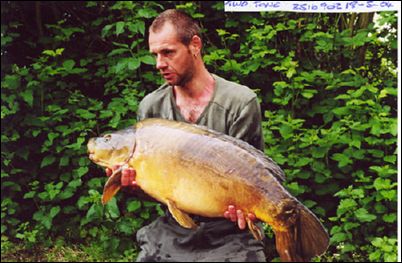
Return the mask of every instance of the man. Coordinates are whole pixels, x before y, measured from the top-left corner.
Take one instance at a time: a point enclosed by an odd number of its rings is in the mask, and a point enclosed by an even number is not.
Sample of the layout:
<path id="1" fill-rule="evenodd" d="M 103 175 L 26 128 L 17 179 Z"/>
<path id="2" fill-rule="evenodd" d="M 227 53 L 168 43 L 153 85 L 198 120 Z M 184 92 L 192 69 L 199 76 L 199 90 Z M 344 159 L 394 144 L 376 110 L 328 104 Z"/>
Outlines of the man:
<path id="1" fill-rule="evenodd" d="M 149 30 L 149 44 L 150 52 L 156 56 L 156 66 L 166 81 L 160 88 L 148 95 L 141 101 L 138 114 L 138 120 L 155 117 L 192 123 L 206 126 L 215 130 L 243 140 L 262 150 L 263 145 L 260 107 L 255 94 L 248 88 L 209 73 L 205 66 L 201 56 L 202 43 L 199 26 L 186 14 L 176 10 L 166 10 L 154 20 Z M 137 240 L 142 249 L 136 261 L 265 261 L 264 248 L 262 242 L 256 241 L 246 228 L 245 216 L 255 220 L 254 214 L 245 215 L 233 206 L 229 206 L 227 211 L 221 211 L 226 219 L 211 219 L 194 216 L 193 218 L 199 226 L 196 230 L 184 229 L 169 215 L 161 217 L 149 225 L 144 227 L 137 232 Z M 122 186 L 135 186 L 135 171 L 127 169 L 122 172 Z M 106 172 L 111 175 L 111 170 Z M 231 222 L 237 222 L 237 226 Z"/>

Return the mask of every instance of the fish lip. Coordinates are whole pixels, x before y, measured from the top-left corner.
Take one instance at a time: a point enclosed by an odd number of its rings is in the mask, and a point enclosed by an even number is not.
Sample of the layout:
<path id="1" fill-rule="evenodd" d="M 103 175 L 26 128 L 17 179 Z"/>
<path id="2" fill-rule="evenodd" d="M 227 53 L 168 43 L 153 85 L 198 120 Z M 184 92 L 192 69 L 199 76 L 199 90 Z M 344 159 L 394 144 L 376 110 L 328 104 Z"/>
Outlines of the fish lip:
<path id="1" fill-rule="evenodd" d="M 112 165 L 109 164 L 101 160 L 97 160 L 93 155 L 92 153 L 89 157 L 90 160 L 99 165 L 103 167 L 108 168 L 112 170 Z"/>

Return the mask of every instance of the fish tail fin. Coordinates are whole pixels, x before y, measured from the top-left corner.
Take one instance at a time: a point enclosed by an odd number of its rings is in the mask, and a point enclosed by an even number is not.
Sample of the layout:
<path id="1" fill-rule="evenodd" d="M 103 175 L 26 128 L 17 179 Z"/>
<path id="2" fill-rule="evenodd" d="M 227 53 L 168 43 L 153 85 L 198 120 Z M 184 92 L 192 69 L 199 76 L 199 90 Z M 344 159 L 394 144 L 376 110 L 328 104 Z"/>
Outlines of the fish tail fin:
<path id="1" fill-rule="evenodd" d="M 281 230 L 275 231 L 276 241 L 276 247 L 282 261 L 289 261 L 308 262 L 314 257 L 322 254 L 327 250 L 329 243 L 329 238 L 328 234 L 319 220 L 312 212 L 305 207 L 301 206 L 299 217 L 295 224 L 288 227 L 285 231 Z"/>
<path id="2" fill-rule="evenodd" d="M 313 257 L 321 255 L 326 251 L 329 245 L 329 235 L 320 221 L 306 206 L 302 206 L 300 213 L 299 223 L 301 244 L 301 248 L 303 252 L 303 257 L 309 260 Z"/>

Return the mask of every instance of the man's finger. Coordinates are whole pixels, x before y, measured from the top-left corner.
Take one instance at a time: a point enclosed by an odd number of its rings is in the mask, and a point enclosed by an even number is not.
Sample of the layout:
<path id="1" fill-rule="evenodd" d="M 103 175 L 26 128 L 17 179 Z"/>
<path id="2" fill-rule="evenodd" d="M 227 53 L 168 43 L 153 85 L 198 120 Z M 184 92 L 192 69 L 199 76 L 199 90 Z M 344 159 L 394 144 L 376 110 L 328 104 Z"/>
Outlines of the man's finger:
<path id="1" fill-rule="evenodd" d="M 244 229 L 245 229 L 246 224 L 243 212 L 241 210 L 237 210 L 237 220 L 239 228 L 243 230 Z"/>
<path id="2" fill-rule="evenodd" d="M 255 221 L 256 220 L 256 216 L 252 213 L 248 213 L 248 217 L 251 221 Z"/>
<path id="3" fill-rule="evenodd" d="M 227 219 L 230 219 L 230 215 L 229 211 L 225 211 L 224 213 L 224 217 Z"/>
<path id="4" fill-rule="evenodd" d="M 111 169 L 107 168 L 106 169 L 106 176 L 110 177 L 112 175 L 113 171 Z"/>

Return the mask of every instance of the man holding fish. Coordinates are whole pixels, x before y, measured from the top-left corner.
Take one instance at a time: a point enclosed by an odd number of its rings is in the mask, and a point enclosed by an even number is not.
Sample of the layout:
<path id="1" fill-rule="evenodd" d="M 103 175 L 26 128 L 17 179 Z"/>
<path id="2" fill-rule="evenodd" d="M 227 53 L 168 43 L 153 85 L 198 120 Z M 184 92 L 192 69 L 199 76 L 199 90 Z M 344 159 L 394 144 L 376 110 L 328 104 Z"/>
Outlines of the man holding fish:
<path id="1" fill-rule="evenodd" d="M 186 14 L 180 11 L 171 9 L 163 12 L 153 22 L 149 30 L 149 49 L 156 59 L 156 66 L 166 81 L 160 88 L 145 97 L 140 104 L 138 115 L 138 120 L 149 118 L 161 118 L 197 124 L 229 135 L 247 142 L 258 149 L 263 150 L 264 144 L 262 136 L 260 107 L 255 93 L 247 87 L 226 80 L 208 72 L 203 61 L 201 52 L 203 44 L 198 24 Z M 231 204 L 222 214 L 227 219 L 219 218 L 206 218 L 198 216 L 191 217 L 199 226 L 196 230 L 183 228 L 169 215 L 158 218 L 151 224 L 140 229 L 137 234 L 137 240 L 142 249 L 136 261 L 265 261 L 264 246 L 263 242 L 255 240 L 252 234 L 248 231 L 243 231 L 246 227 L 246 219 L 255 221 L 255 215 L 251 213 L 246 215 Z M 131 168 L 122 170 L 121 185 L 136 188 L 135 171 Z M 111 169 L 105 169 L 108 176 L 112 174 Z"/>

